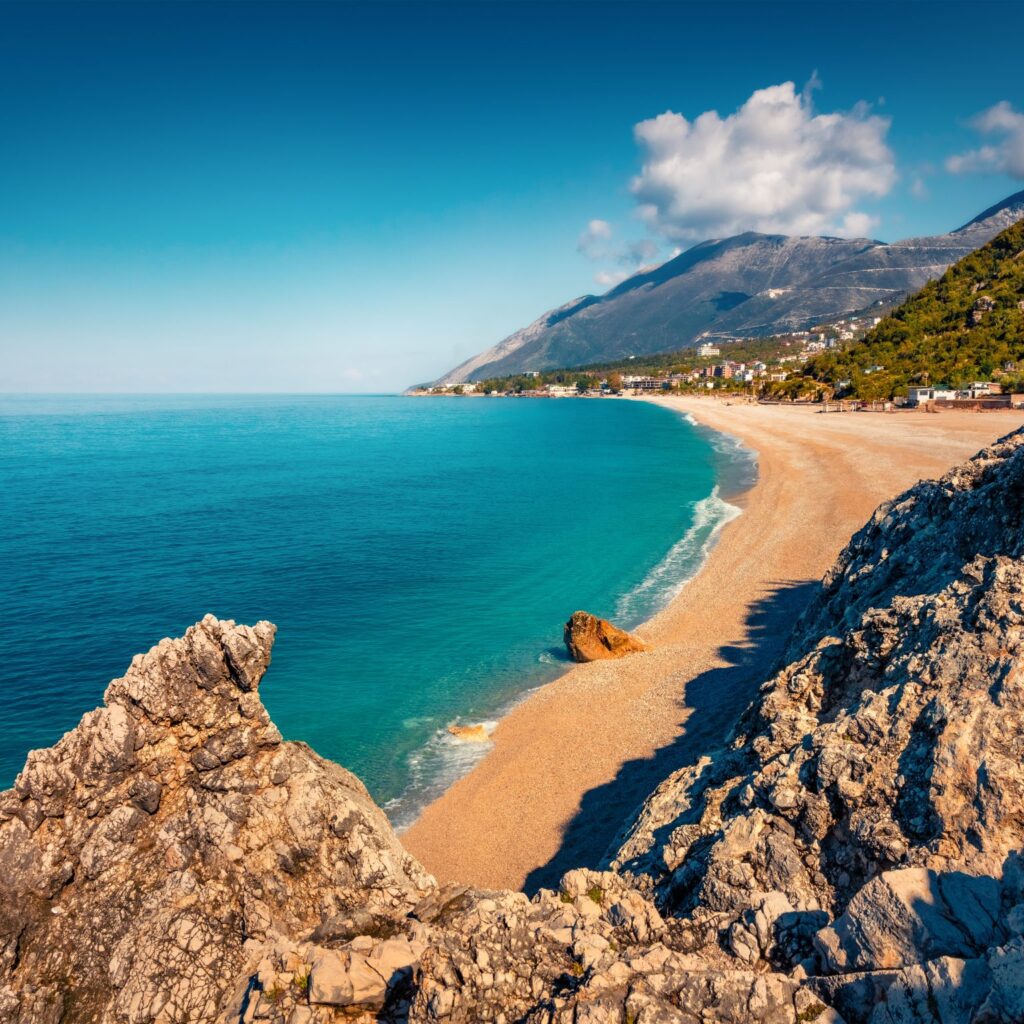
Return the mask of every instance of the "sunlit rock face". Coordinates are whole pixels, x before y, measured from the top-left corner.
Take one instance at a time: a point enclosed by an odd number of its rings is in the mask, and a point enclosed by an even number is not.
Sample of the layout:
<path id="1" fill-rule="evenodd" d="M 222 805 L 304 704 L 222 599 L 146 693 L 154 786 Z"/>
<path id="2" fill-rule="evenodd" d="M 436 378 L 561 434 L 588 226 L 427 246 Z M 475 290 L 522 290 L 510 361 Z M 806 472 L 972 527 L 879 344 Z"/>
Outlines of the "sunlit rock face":
<path id="1" fill-rule="evenodd" d="M 259 699 L 258 686 L 270 662 L 275 628 L 265 621 L 251 628 L 207 617 L 176 640 L 166 640 L 134 659 L 125 676 L 109 684 L 104 707 L 90 713 L 53 748 L 32 752 L 14 787 L 0 797 L 0 979 L 0 1020 L 74 1020 L 176 1021 L 212 1019 L 223 990 L 245 960 L 244 945 L 277 929 L 308 931 L 328 917 L 354 909 L 387 916 L 412 906 L 433 882 L 402 849 L 358 779 L 300 744 L 284 743 Z"/>
<path id="2" fill-rule="evenodd" d="M 583 663 L 598 660 L 615 659 L 646 650 L 646 646 L 640 640 L 606 620 L 583 611 L 576 611 L 564 625 L 564 641 L 568 654 L 574 661 Z"/>

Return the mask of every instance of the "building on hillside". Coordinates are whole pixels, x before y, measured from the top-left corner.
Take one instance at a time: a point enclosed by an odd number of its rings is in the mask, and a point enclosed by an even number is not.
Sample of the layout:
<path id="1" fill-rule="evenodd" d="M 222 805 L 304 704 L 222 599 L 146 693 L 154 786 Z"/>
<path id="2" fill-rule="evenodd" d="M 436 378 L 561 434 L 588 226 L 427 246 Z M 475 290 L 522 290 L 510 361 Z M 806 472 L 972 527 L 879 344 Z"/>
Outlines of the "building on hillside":
<path id="1" fill-rule="evenodd" d="M 708 343 L 704 343 L 697 347 L 697 355 L 700 357 L 709 357 L 721 355 L 721 351 L 719 347 Z"/>

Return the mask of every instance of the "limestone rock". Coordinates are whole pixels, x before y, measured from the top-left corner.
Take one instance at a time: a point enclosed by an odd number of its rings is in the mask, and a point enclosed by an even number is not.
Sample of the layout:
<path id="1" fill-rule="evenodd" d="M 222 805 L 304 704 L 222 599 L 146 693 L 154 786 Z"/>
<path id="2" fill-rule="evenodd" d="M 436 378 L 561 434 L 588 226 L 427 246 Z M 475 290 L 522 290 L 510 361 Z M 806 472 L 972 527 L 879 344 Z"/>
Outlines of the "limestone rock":
<path id="1" fill-rule="evenodd" d="M 797 910 L 824 910 L 837 917 L 860 887 L 885 870 L 914 867 L 1000 877 L 1006 857 L 1024 847 L 1024 677 L 1024 610 L 1018 597 L 1024 588 L 1024 433 L 1016 432 L 935 482 L 924 482 L 879 509 L 845 549 L 795 630 L 784 667 L 768 680 L 722 750 L 670 776 L 642 806 L 609 855 L 608 864 L 653 887 L 662 905 L 683 913 L 698 907 L 740 913 L 762 893 L 780 890 Z"/>
<path id="2" fill-rule="evenodd" d="M 583 611 L 576 611 L 564 626 L 564 641 L 570 657 L 576 662 L 584 662 L 623 657 L 629 654 L 646 650 L 646 646 L 636 638 L 605 620 Z"/>
<path id="3" fill-rule="evenodd" d="M 815 941 L 826 970 L 837 972 L 896 968 L 941 957 L 974 957 L 1004 937 L 1000 924 L 1000 886 L 991 877 L 976 877 L 959 872 L 937 873 L 921 867 L 885 872 L 870 881 L 855 895 L 838 921 L 817 934 Z"/>
<path id="4" fill-rule="evenodd" d="M 175 640 L 163 640 L 108 686 L 104 707 L 90 713 L 54 747 L 32 752 L 13 789 L 0 795 L 0 1002 L 3 1020 L 31 1024 L 49 1019 L 133 1022 L 212 1019 L 221 996 L 245 960 L 243 945 L 279 929 L 302 933 L 329 916 L 353 909 L 391 915 L 409 910 L 433 885 L 432 879 L 401 849 L 384 816 L 355 777 L 300 744 L 284 743 L 258 697 L 258 687 L 270 660 L 275 627 L 265 622 L 250 628 L 208 617 Z"/>

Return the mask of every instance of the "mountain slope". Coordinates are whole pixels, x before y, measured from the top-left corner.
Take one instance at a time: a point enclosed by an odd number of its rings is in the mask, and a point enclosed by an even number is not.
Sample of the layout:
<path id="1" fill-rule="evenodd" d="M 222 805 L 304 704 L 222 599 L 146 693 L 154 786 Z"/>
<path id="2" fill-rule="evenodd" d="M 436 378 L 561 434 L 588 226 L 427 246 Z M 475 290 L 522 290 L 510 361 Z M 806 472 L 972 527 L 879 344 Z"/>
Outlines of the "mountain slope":
<path id="1" fill-rule="evenodd" d="M 1024 221 L 1018 222 L 960 261 L 897 308 L 858 344 L 843 352 L 820 357 L 807 365 L 806 374 L 829 382 L 852 379 L 861 391 L 872 386 L 880 397 L 903 392 L 912 384 L 961 387 L 973 380 L 986 379 L 1006 364 L 1024 362 Z M 858 377 L 867 367 L 882 366 L 885 372 L 872 373 L 868 381 Z"/>
<path id="2" fill-rule="evenodd" d="M 553 310 L 446 374 L 436 383 L 445 385 L 524 371 L 576 366 L 685 347 L 703 335 L 764 335 L 805 327 L 820 321 L 864 310 L 878 302 L 888 305 L 919 288 L 1024 215 L 1024 192 L 1019 192 L 949 234 L 905 240 L 890 244 L 871 240 L 767 235 L 750 232 L 726 239 L 703 242 L 654 269 L 633 276 L 602 296 L 584 296 Z"/>

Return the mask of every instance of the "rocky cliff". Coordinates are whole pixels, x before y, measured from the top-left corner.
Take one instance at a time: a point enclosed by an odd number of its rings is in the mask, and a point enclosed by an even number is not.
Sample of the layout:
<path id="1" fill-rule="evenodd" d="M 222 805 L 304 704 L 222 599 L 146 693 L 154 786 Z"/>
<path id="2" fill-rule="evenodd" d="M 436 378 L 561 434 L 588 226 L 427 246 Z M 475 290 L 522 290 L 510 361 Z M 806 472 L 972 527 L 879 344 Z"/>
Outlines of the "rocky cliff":
<path id="1" fill-rule="evenodd" d="M 53 748 L 32 752 L 14 787 L 0 798 L 0 1020 L 39 1024 L 61 1021 L 211 1021 L 225 986 L 246 961 L 245 945 L 277 930 L 304 932 L 340 915 L 356 913 L 362 921 L 406 912 L 434 883 L 400 847 L 385 818 L 355 777 L 298 743 L 283 743 L 259 699 L 257 687 L 269 663 L 275 627 L 265 622 L 251 628 L 206 618 L 177 640 L 166 640 L 133 661 L 124 677 L 109 684 L 104 707 L 90 713 Z"/>
<path id="2" fill-rule="evenodd" d="M 106 703 L 52 749 L 33 753 L 13 789 L 0 798 L 0 1020 L 18 1021 L 178 1022 L 480 1021 L 573 1024 L 743 1022 L 849 1024 L 1007 1024 L 1024 1019 L 1024 857 L 1024 430 L 1003 440 L 938 481 L 922 483 L 879 509 L 843 552 L 791 636 L 786 655 L 723 747 L 666 779 L 626 826 L 602 871 L 576 870 L 536 896 L 437 885 L 404 852 L 356 779 L 298 744 L 282 743 L 258 698 L 257 685 L 269 661 L 273 626 L 242 627 L 209 619 L 140 658 L 107 690 Z"/>

